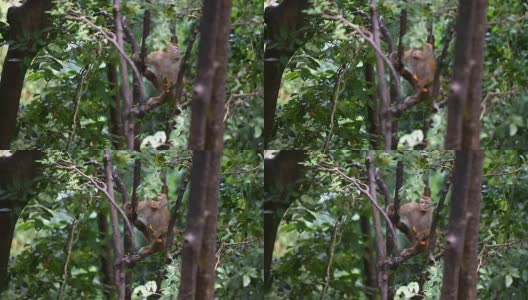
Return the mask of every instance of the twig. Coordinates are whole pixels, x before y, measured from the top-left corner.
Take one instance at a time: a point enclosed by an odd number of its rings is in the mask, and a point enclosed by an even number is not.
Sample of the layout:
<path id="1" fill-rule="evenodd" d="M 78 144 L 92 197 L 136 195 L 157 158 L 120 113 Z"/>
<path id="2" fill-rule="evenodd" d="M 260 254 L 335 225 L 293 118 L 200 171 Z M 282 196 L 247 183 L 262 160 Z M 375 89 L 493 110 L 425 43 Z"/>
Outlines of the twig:
<path id="1" fill-rule="evenodd" d="M 74 165 L 61 165 L 60 163 L 56 163 L 56 166 L 61 169 L 71 170 L 82 177 L 88 180 L 96 189 L 104 194 L 109 201 L 123 217 L 128 231 L 130 232 L 131 236 L 133 236 L 133 228 L 127 217 L 125 213 L 122 209 L 109 194 L 106 188 L 106 183 L 99 181 L 88 175 L 79 169 Z"/>
<path id="2" fill-rule="evenodd" d="M 347 181 L 368 198 L 369 200 L 375 207 L 383 216 L 389 226 L 390 232 L 393 238 L 396 239 L 396 233 L 391 221 L 385 211 L 373 200 L 367 185 L 354 177 L 350 177 L 343 172 L 338 166 L 326 165 L 326 167 L 324 162 L 318 166 L 320 169 L 336 173 L 337 174 Z"/>
<path id="3" fill-rule="evenodd" d="M 215 268 L 214 267 L 215 271 L 220 263 L 221 254 L 223 250 L 226 246 L 232 247 L 233 246 L 243 246 L 256 242 L 261 241 L 258 239 L 251 239 L 253 240 L 249 240 L 241 242 L 223 243 L 221 244 L 216 253 L 216 259 Z"/>
<path id="4" fill-rule="evenodd" d="M 72 132 L 71 132 L 67 147 L 67 151 L 70 151 L 72 142 L 74 138 L 77 125 L 77 117 L 79 110 L 81 96 L 86 92 L 86 89 L 83 89 L 83 88 L 88 70 L 87 69 L 83 69 L 80 73 L 80 81 L 76 95 L 75 108 L 73 117 L 72 122 Z"/>
<path id="5" fill-rule="evenodd" d="M 328 19 L 340 21 L 348 27 L 349 27 L 354 31 L 361 35 L 372 47 L 382 58 L 385 63 L 389 68 L 390 71 L 396 80 L 397 80 L 398 94 L 401 95 L 401 91 L 399 83 L 399 76 L 394 67 L 388 58 L 384 54 L 382 50 L 374 42 L 372 38 L 372 33 L 360 28 L 358 25 L 352 23 L 345 18 L 341 15 L 329 15 L 323 13 L 323 17 Z"/>
<path id="6" fill-rule="evenodd" d="M 331 275 L 331 269 L 335 252 L 335 249 L 337 237 L 338 232 L 341 225 L 342 224 L 340 219 L 336 221 L 333 227 L 332 238 L 331 244 L 329 250 L 329 257 L 326 270 L 325 282 L 322 293 L 321 298 L 321 300 L 323 300 L 326 298 L 326 294 L 328 287 L 330 283 Z"/>
<path id="7" fill-rule="evenodd" d="M 58 299 L 60 300 L 64 299 L 64 292 L 68 275 L 68 267 L 71 255 L 72 248 L 73 244 L 73 239 L 76 228 L 78 223 L 77 219 L 73 219 L 70 225 L 69 237 L 68 240 L 66 248 L 66 255 L 63 267 L 63 278 L 59 291 Z"/>
<path id="8" fill-rule="evenodd" d="M 134 63 L 131 59 L 125 52 L 117 43 L 114 33 L 106 30 L 99 26 L 98 26 L 89 20 L 84 16 L 80 16 L 66 15 L 65 18 L 67 19 L 79 21 L 83 22 L 94 29 L 101 33 L 103 37 L 109 41 L 117 50 L 121 56 L 133 70 L 134 74 L 138 78 L 142 78 L 139 71 Z M 144 91 L 144 87 L 142 81 L 139 81 L 141 90 Z"/>
<path id="9" fill-rule="evenodd" d="M 344 84 L 342 88 L 341 86 L 342 80 L 346 65 L 343 65 L 337 73 L 337 82 L 334 95 L 331 115 L 330 122 L 330 126 L 327 135 L 325 145 L 323 149 L 324 154 L 327 150 L 331 139 L 334 126 L 334 120 L 339 96 L 344 89 Z"/>
<path id="10" fill-rule="evenodd" d="M 262 168 L 259 166 L 252 168 L 248 170 L 240 170 L 238 171 L 224 172 L 220 174 L 224 175 L 232 175 L 248 173 L 254 172 L 259 170 Z"/>

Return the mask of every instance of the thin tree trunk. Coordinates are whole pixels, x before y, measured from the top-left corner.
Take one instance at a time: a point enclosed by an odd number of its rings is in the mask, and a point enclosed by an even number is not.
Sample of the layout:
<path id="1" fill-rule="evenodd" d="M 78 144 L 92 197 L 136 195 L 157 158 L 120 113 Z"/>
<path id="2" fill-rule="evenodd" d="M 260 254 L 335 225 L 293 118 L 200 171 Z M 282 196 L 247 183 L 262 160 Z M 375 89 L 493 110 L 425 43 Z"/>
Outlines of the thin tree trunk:
<path id="1" fill-rule="evenodd" d="M 207 192 L 205 204 L 205 219 L 203 241 L 200 256 L 200 261 L 203 262 L 203 266 L 198 268 L 196 299 L 214 300 L 214 287 L 216 276 L 215 270 L 216 260 L 216 241 L 219 192 L 220 178 L 221 152 L 212 152 L 211 155 L 209 170 L 207 181 L 208 181 Z"/>
<path id="2" fill-rule="evenodd" d="M 471 33 L 474 15 L 474 4 L 475 0 L 461 0 L 459 6 L 456 27 L 455 53 L 453 77 L 449 86 L 448 105 L 448 118 L 445 145 L 445 149 L 455 150 L 462 149 L 462 129 L 464 117 L 464 111 L 466 106 L 468 86 L 470 66 L 469 65 L 471 61 L 470 56 L 472 52 L 472 44 Z"/>
<path id="3" fill-rule="evenodd" d="M 128 150 L 134 150 L 135 131 L 134 126 L 134 115 L 132 112 L 132 107 L 133 103 L 130 85 L 128 78 L 128 67 L 125 58 L 120 55 L 119 58 L 122 91 L 124 115 L 124 130 L 127 147 Z M 121 7 L 121 0 L 113 0 L 113 12 L 115 31 L 115 37 L 117 45 L 122 49 L 124 48 L 122 19 L 120 11 Z"/>
<path id="4" fill-rule="evenodd" d="M 114 270 L 113 265 L 110 259 L 111 257 L 111 241 L 109 237 L 109 226 L 108 222 L 107 217 L 104 213 L 100 212 L 97 215 L 97 220 L 99 232 L 99 239 L 103 242 L 102 245 L 103 250 L 100 256 L 101 268 L 101 280 L 103 287 L 103 293 L 106 299 L 111 299 L 113 294 L 113 287 L 115 286 L 114 275 Z"/>
<path id="5" fill-rule="evenodd" d="M 472 169 L 472 157 L 471 152 L 459 150 L 456 151 L 454 176 L 453 181 L 453 188 L 451 198 L 451 204 L 449 222 L 446 238 L 446 244 L 444 254 L 444 266 L 443 281 L 441 295 L 441 299 L 445 300 L 452 299 L 457 299 L 459 279 L 459 274 L 463 252 L 467 221 L 466 218 L 466 211 L 469 186 L 468 185 L 470 173 Z"/>
<path id="6" fill-rule="evenodd" d="M 374 224 L 376 236 L 376 254 L 377 276 L 378 287 L 380 291 L 381 300 L 386 300 L 388 296 L 387 271 L 386 263 L 384 263 L 386 255 L 384 238 L 382 232 L 381 220 L 379 211 L 372 205 Z M 374 162 L 373 151 L 370 149 L 367 153 L 366 162 L 366 167 L 368 175 L 368 184 L 369 186 L 368 190 L 373 203 L 377 203 L 377 198 L 376 185 L 374 172 Z"/>
<path id="7" fill-rule="evenodd" d="M 466 237 L 464 245 L 464 253 L 462 259 L 464 267 L 460 271 L 459 292 L 458 299 L 471 300 L 477 299 L 477 285 L 478 275 L 477 271 L 478 263 L 478 255 L 480 220 L 481 195 L 483 151 L 473 151 L 473 158 L 471 174 L 471 178 L 469 182 L 469 187 L 467 205 L 467 214 L 468 218 L 466 230 Z"/>
<path id="8" fill-rule="evenodd" d="M 119 300 L 125 299 L 126 292 L 125 277 L 125 265 L 122 261 L 123 257 L 123 247 L 120 229 L 119 219 L 117 209 L 112 205 L 110 206 L 111 212 L 111 219 L 113 235 L 114 250 L 114 254 L 115 268 L 114 278 L 117 290 Z M 112 174 L 112 165 L 110 153 L 108 150 L 104 150 L 104 162 L 107 193 L 115 204 L 113 177 Z"/>
<path id="9" fill-rule="evenodd" d="M 207 119 L 209 112 L 213 88 L 215 72 L 214 61 L 216 54 L 216 41 L 218 29 L 218 20 L 220 16 L 220 7 L 221 1 L 211 0 L 204 0 L 202 21 L 200 29 L 200 38 L 198 58 L 198 74 L 193 87 L 193 94 L 191 102 L 191 118 L 190 133 L 188 149 L 193 150 L 204 150 L 205 146 Z"/>
<path id="10" fill-rule="evenodd" d="M 195 299 L 197 286 L 198 261 L 202 247 L 203 234 L 205 223 L 205 218 L 204 209 L 207 193 L 208 181 L 203 179 L 208 178 L 209 169 L 211 157 L 211 152 L 207 151 L 194 151 L 191 174 L 191 180 L 187 219 L 188 221 L 185 231 L 182 252 L 182 257 L 181 278 L 179 292 L 179 300 Z"/>
<path id="11" fill-rule="evenodd" d="M 380 100 L 381 126 L 381 130 L 383 137 L 384 145 L 384 149 L 390 150 L 392 141 L 392 131 L 391 127 L 392 123 L 392 119 L 390 111 L 390 100 L 386 80 L 385 82 L 384 64 L 382 56 L 376 52 L 376 65 L 378 77 L 378 88 Z M 373 29 L 372 36 L 374 43 L 379 47 L 381 46 L 380 41 L 380 35 L 379 22 L 377 8 L 377 0 L 370 0 L 370 6 L 371 20 Z"/>

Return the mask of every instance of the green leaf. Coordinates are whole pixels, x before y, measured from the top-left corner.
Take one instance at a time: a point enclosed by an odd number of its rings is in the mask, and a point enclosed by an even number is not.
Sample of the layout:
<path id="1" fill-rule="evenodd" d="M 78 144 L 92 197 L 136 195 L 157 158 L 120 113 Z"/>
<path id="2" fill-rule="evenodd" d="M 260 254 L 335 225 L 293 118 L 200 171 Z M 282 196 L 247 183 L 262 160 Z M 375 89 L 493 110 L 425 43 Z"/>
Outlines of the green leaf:
<path id="1" fill-rule="evenodd" d="M 506 282 L 506 287 L 510 287 L 513 281 L 513 280 L 512 276 L 508 274 L 507 276 L 506 274 L 505 284 Z"/>
<path id="2" fill-rule="evenodd" d="M 247 275 L 243 275 L 243 287 L 247 287 L 249 284 L 251 280 L 249 276 Z"/>

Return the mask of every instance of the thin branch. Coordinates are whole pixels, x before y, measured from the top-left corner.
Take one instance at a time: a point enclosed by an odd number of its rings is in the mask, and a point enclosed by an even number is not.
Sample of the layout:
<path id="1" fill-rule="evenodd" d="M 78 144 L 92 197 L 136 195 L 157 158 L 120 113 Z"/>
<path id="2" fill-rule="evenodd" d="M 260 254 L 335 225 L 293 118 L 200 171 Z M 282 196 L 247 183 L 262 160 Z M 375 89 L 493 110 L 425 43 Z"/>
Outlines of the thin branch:
<path id="1" fill-rule="evenodd" d="M 331 244 L 329 248 L 329 257 L 326 269 L 325 283 L 323 289 L 321 297 L 321 300 L 323 300 L 326 298 L 326 294 L 328 287 L 330 283 L 331 275 L 331 269 L 334 257 L 337 238 L 338 232 L 341 225 L 341 218 L 339 218 L 339 220 L 335 222 L 334 226 L 333 227 Z"/>
<path id="2" fill-rule="evenodd" d="M 66 248 L 66 255 L 63 267 L 63 278 L 59 291 L 58 299 L 60 300 L 64 299 L 64 292 L 68 275 L 68 267 L 71 255 L 72 248 L 75 231 L 77 227 L 78 222 L 77 219 L 73 219 L 70 225 L 69 236 Z"/>
<path id="3" fill-rule="evenodd" d="M 67 151 L 70 151 L 72 143 L 74 138 L 77 125 L 77 118 L 79 110 L 80 102 L 80 100 L 82 96 L 86 91 L 87 87 L 83 89 L 84 84 L 86 79 L 86 75 L 88 71 L 87 69 L 82 69 L 79 75 L 80 77 L 80 82 L 77 90 L 75 104 L 75 108 L 72 121 L 72 132 L 71 132 L 67 147 Z"/>
<path id="4" fill-rule="evenodd" d="M 399 82 L 399 76 L 394 67 L 391 63 L 389 59 L 385 56 L 383 52 L 373 40 L 372 35 L 369 31 L 362 29 L 356 24 L 354 24 L 349 21 L 341 15 L 329 15 L 323 13 L 323 17 L 328 19 L 340 21 L 341 22 L 348 27 L 349 27 L 360 35 L 369 43 L 376 53 L 380 55 L 383 60 L 388 67 L 394 78 L 396 78 L 398 85 L 398 94 L 401 95 L 401 90 Z"/>
<path id="5" fill-rule="evenodd" d="M 262 168 L 259 166 L 252 168 L 248 170 L 242 170 L 226 172 L 221 173 L 221 175 L 235 175 L 239 174 L 250 173 L 260 170 Z"/>
<path id="6" fill-rule="evenodd" d="M 390 109 L 391 114 L 395 117 L 399 117 L 402 113 L 408 110 L 422 101 L 427 97 L 425 97 L 421 96 L 420 92 L 419 92 L 414 95 L 406 97 L 404 101 L 402 102 L 398 102 L 391 106 Z"/>
<path id="7" fill-rule="evenodd" d="M 115 201 L 110 195 L 107 190 L 106 184 L 86 174 L 74 165 L 61 165 L 60 163 L 56 163 L 56 166 L 61 169 L 70 170 L 77 174 L 86 179 L 99 191 L 104 194 L 111 204 L 122 216 L 124 218 L 127 229 L 133 237 L 133 228 L 127 217 L 125 212 L 123 210 Z"/>
<path id="8" fill-rule="evenodd" d="M 433 252 L 436 245 L 437 239 L 437 233 L 436 231 L 440 214 L 443 208 L 445 200 L 449 191 L 451 184 L 453 176 L 453 172 L 451 172 L 445 182 L 441 193 L 439 199 L 438 205 L 434 215 L 433 220 L 431 224 L 429 238 L 428 246 L 429 258 L 434 261 L 434 254 Z"/>
<path id="9" fill-rule="evenodd" d="M 364 183 L 354 177 L 350 177 L 343 172 L 338 166 L 333 166 L 325 163 L 317 165 L 321 170 L 325 170 L 337 174 L 347 181 L 359 191 L 366 196 L 369 200 L 375 207 L 383 216 L 389 226 L 390 232 L 393 238 L 396 239 L 396 233 L 391 221 L 386 213 L 371 196 L 368 186 Z"/>
<path id="10" fill-rule="evenodd" d="M 327 135 L 325 144 L 323 150 L 323 154 L 327 151 L 330 141 L 332 137 L 334 125 L 334 120 L 337 107 L 337 103 L 339 99 L 339 97 L 345 86 L 341 86 L 343 77 L 343 75 L 345 72 L 346 64 L 345 64 L 338 70 L 337 75 L 337 82 L 334 95 L 333 100 L 332 110 L 330 118 L 330 126 Z"/>
<path id="11" fill-rule="evenodd" d="M 106 30 L 100 26 L 98 26 L 84 16 L 80 16 L 66 15 L 65 18 L 67 19 L 84 22 L 86 24 L 101 33 L 104 38 L 106 39 L 114 46 L 121 56 L 133 70 L 135 76 L 141 78 L 141 74 L 132 60 L 125 52 L 123 48 L 118 45 L 116 38 L 114 33 Z M 140 81 L 140 87 L 143 92 L 144 88 L 142 81 Z"/>

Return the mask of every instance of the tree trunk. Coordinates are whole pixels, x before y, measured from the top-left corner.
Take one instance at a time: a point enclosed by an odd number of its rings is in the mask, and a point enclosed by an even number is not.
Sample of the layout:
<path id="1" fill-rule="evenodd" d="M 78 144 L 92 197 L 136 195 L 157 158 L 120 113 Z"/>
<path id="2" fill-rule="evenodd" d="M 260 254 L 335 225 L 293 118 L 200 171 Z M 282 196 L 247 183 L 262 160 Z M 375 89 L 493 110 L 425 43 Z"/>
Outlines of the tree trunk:
<path id="1" fill-rule="evenodd" d="M 0 190 L 9 192 L 9 196 L 1 195 L 0 199 L 0 291 L 2 291 L 7 287 L 8 281 L 8 266 L 11 244 L 14 233 L 15 226 L 20 213 L 29 201 L 25 195 L 32 186 L 32 182 L 40 172 L 40 165 L 36 162 L 44 157 L 43 153 L 35 149 L 30 151 L 18 151 L 8 157 L 0 157 Z M 23 190 L 13 188 L 17 186 L 20 187 L 22 182 Z"/>
<path id="2" fill-rule="evenodd" d="M 264 13 L 265 29 L 265 40 L 270 42 L 265 46 L 264 59 L 264 131 L 263 133 L 265 149 L 268 149 L 268 145 L 270 141 L 273 129 L 278 93 L 281 83 L 282 75 L 288 61 L 298 47 L 302 44 L 305 32 L 301 29 L 304 25 L 306 21 L 306 16 L 303 12 L 309 5 L 309 0 L 284 0 L 277 6 L 271 6 L 267 7 Z M 285 40 L 284 36 L 289 36 Z"/>
<path id="3" fill-rule="evenodd" d="M 16 42 L 10 45 L 4 61 L 0 83 L 0 125 L 0 149 L 10 149 L 9 145 L 15 137 L 16 131 L 17 117 L 22 89 L 25 75 L 28 67 L 25 62 L 32 60 L 38 52 L 42 44 L 35 41 L 39 41 L 37 34 L 51 25 L 47 11 L 52 8 L 52 1 L 48 0 L 27 0 L 24 4 L 18 7 L 10 7 L 7 16 L 7 20 L 10 25 L 9 39 Z M 47 33 L 43 33 L 40 38 L 45 38 Z M 35 37 L 31 39 L 27 39 L 28 36 Z"/>
<path id="4" fill-rule="evenodd" d="M 304 166 L 300 164 L 308 157 L 304 151 L 284 150 L 272 159 L 265 159 L 264 178 L 264 191 L 265 195 L 264 204 L 264 273 L 265 289 L 269 290 L 272 282 L 271 277 L 271 265 L 275 240 L 278 227 L 284 213 L 294 199 L 288 193 L 297 191 L 299 188 L 299 183 L 304 174 Z"/>

